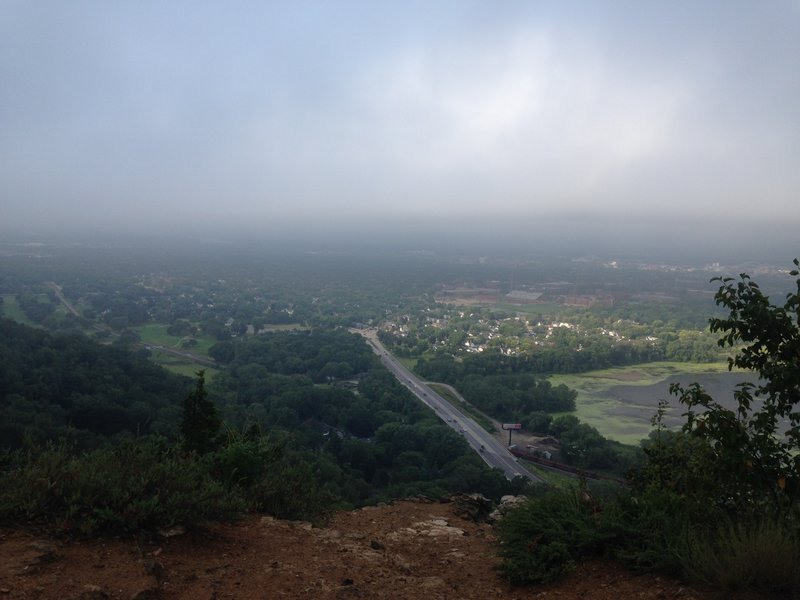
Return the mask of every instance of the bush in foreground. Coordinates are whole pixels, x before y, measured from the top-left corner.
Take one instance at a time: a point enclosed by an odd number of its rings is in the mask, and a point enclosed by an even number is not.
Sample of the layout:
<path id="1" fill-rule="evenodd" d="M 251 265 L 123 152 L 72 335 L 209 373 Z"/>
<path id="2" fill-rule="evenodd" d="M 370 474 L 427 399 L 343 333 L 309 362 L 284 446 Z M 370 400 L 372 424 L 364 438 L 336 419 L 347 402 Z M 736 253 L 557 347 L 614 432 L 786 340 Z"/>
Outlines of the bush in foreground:
<path id="1" fill-rule="evenodd" d="M 320 489 L 310 463 L 302 453 L 289 449 L 289 439 L 271 439 L 260 435 L 246 436 L 231 434 L 223 447 L 203 455 L 185 451 L 182 445 L 159 438 L 126 438 L 99 449 L 81 452 L 66 444 L 52 444 L 44 448 L 12 451 L 0 456 L 0 523 L 35 527 L 52 533 L 90 536 L 156 532 L 176 525 L 193 526 L 216 520 L 233 520 L 250 511 L 265 513 L 281 518 L 322 521 L 334 506 L 335 496 Z"/>
<path id="2" fill-rule="evenodd" d="M 527 502 L 507 515 L 500 524 L 500 553 L 503 560 L 499 570 L 514 583 L 543 583 L 551 581 L 570 569 L 576 560 L 598 550 L 601 546 L 602 536 L 594 507 L 585 492 L 576 488 L 565 488 L 548 490 L 531 496 Z"/>
<path id="3" fill-rule="evenodd" d="M 710 330 L 723 333 L 719 345 L 736 350 L 728 366 L 750 371 L 758 383 L 741 383 L 734 393 L 734 411 L 713 400 L 697 383 L 685 388 L 675 384 L 669 389 L 685 408 L 687 420 L 681 432 L 667 432 L 662 425 L 666 403 L 660 403 L 654 422 L 657 428 L 644 450 L 647 460 L 617 497 L 604 502 L 590 515 L 574 491 L 555 493 L 534 499 L 507 518 L 501 529 L 503 572 L 514 581 L 544 582 L 566 570 L 574 559 L 599 550 L 642 570 L 675 571 L 726 590 L 755 589 L 788 597 L 800 595 L 800 410 L 800 269 L 792 270 L 796 291 L 787 294 L 785 304 L 776 306 L 745 273 L 737 282 L 725 277 L 715 297 L 718 304 L 730 309 L 729 319 L 710 319 Z"/>
<path id="4" fill-rule="evenodd" d="M 234 518 L 246 509 L 245 501 L 212 478 L 202 462 L 193 455 L 183 454 L 160 439 L 139 440 L 127 438 L 114 445 L 88 452 L 76 453 L 66 445 L 51 445 L 41 450 L 14 451 L 6 456 L 0 478 L 0 521 L 37 527 L 60 533 L 74 532 L 83 535 L 95 535 L 155 531 L 178 524 L 191 525 L 207 520 Z"/>
<path id="5" fill-rule="evenodd" d="M 800 591 L 800 541 L 795 530 L 783 523 L 769 519 L 758 519 L 753 521 L 739 522 L 725 521 L 706 535 L 693 537 L 688 543 L 680 558 L 685 573 L 690 577 L 728 590 L 755 589 L 785 597 Z"/>

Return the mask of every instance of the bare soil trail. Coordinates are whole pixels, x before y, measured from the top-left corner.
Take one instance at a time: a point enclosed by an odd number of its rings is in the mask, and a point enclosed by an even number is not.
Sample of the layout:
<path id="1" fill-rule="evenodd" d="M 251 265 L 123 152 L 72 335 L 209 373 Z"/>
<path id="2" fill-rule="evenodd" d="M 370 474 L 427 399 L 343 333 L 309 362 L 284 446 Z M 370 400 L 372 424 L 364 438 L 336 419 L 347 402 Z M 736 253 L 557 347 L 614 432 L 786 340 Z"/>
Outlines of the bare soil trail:
<path id="1" fill-rule="evenodd" d="M 205 530 L 147 542 L 119 539 L 65 542 L 50 540 L 17 531 L 0 533 L 0 599 L 178 599 L 207 600 L 227 598 L 258 599 L 284 598 L 317 600 L 356 598 L 375 599 L 440 600 L 501 598 L 511 600 L 543 599 L 648 600 L 680 599 L 710 600 L 718 596 L 671 579 L 650 575 L 638 576 L 607 560 L 582 563 L 564 580 L 548 586 L 512 587 L 496 574 L 496 542 L 492 526 L 458 517 L 453 503 L 404 501 L 393 504 L 337 514 L 326 528 L 315 528 L 308 524 L 253 517 L 237 524 L 211 525 Z"/>

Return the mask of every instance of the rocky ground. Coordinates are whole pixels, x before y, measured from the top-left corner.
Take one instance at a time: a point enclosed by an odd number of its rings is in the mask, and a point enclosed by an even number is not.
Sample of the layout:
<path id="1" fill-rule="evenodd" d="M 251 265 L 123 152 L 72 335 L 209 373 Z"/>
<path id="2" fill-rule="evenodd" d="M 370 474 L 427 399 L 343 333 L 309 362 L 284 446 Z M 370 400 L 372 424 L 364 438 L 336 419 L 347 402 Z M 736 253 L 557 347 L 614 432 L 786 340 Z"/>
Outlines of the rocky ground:
<path id="1" fill-rule="evenodd" d="M 658 576 L 637 576 L 612 563 L 601 561 L 583 563 L 563 581 L 549 586 L 512 587 L 496 574 L 495 540 L 491 526 L 460 517 L 455 504 L 405 500 L 388 506 L 372 507 L 336 515 L 326 528 L 312 528 L 309 524 L 254 517 L 241 523 L 209 526 L 206 530 L 160 538 L 149 543 L 130 540 L 56 541 L 17 531 L 0 533 L 0 599 L 72 599 L 95 600 L 113 598 L 145 600 L 153 598 L 205 600 L 231 598 L 344 599 L 348 598 L 429 600 L 502 598 L 507 599 L 655 599 L 711 600 L 713 593 Z"/>

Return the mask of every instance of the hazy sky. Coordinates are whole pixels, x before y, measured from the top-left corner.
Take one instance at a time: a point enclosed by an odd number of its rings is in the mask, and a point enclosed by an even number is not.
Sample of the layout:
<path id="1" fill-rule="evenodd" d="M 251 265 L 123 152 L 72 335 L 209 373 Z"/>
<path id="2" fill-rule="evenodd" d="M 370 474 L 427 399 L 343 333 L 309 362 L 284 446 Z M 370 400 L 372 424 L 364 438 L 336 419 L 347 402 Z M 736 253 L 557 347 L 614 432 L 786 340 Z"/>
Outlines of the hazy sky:
<path id="1" fill-rule="evenodd" d="M 747 224 L 788 239 L 800 226 L 800 3 L 796 0 L 649 2 L 643 1 L 327 2 L 72 1 L 0 0 L 0 220 L 2 229 L 220 228 L 291 232 L 362 226 L 395 231 L 422 223 L 458 223 L 498 230 L 505 224 L 575 223 L 577 229 L 617 231 L 629 226 L 724 233 Z"/>

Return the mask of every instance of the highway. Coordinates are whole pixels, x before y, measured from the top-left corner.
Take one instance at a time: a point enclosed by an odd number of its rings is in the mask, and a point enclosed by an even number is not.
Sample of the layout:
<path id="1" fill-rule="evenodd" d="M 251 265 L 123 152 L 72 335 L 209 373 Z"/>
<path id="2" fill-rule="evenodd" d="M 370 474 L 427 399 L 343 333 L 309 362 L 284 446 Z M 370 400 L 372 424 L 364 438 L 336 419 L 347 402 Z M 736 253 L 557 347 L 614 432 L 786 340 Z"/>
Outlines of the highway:
<path id="1" fill-rule="evenodd" d="M 53 290 L 54 293 L 59 300 L 65 307 L 68 311 L 76 317 L 80 318 L 81 314 L 71 305 L 64 296 L 62 292 L 62 288 L 54 282 L 47 282 L 46 286 Z"/>
<path id="2" fill-rule="evenodd" d="M 376 330 L 366 330 L 354 329 L 350 331 L 361 334 L 365 338 L 384 364 L 395 376 L 407 388 L 421 401 L 437 413 L 440 418 L 456 431 L 463 435 L 470 446 L 490 467 L 500 469 L 509 480 L 518 475 L 535 482 L 545 482 L 542 478 L 529 471 L 519 464 L 516 459 L 505 446 L 472 419 L 439 395 L 399 362 L 395 357 L 388 352 L 378 339 Z"/>

